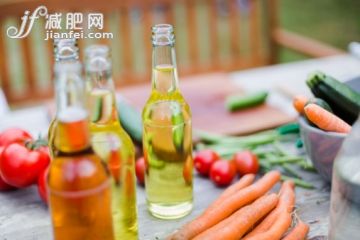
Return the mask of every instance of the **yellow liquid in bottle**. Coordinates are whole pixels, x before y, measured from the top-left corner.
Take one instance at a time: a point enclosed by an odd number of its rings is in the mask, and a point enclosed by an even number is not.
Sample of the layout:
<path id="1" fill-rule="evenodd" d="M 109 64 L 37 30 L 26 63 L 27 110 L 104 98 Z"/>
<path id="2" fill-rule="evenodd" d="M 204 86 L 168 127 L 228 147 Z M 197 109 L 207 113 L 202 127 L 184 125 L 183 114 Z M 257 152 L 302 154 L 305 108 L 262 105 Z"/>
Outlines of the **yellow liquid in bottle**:
<path id="1" fill-rule="evenodd" d="M 94 153 L 91 147 L 87 144 L 89 137 L 86 133 L 87 123 L 87 118 L 82 118 L 72 122 L 58 120 L 53 133 L 56 133 L 55 144 L 58 150 L 54 157 L 49 170 L 48 182 L 50 210 L 53 224 L 54 234 L 54 240 L 77 240 L 81 239 L 86 240 L 113 240 L 114 236 L 112 222 L 110 204 L 111 194 L 108 173 L 100 158 Z"/>
<path id="2" fill-rule="evenodd" d="M 136 180 L 134 171 L 135 167 L 135 151 L 134 146 L 130 137 L 121 126 L 118 119 L 114 95 L 111 90 L 103 89 L 94 89 L 88 92 L 88 101 L 90 112 L 90 126 L 92 137 L 93 148 L 99 156 L 106 161 L 111 177 L 112 201 L 113 220 L 115 233 L 115 239 L 128 239 L 126 240 L 138 239 L 138 233 L 135 184 Z"/>
<path id="3" fill-rule="evenodd" d="M 193 164 L 192 153 L 192 140 L 191 115 L 189 107 L 178 89 L 171 89 L 171 80 L 165 78 L 172 78 L 178 75 L 173 72 L 177 70 L 170 65 L 159 65 L 153 71 L 154 77 L 158 79 L 156 88 L 152 92 L 150 97 L 145 106 L 143 113 L 144 134 L 143 139 L 144 154 L 147 168 L 146 170 L 145 181 L 148 209 L 156 217 L 167 219 L 178 218 L 186 215 L 191 211 L 193 198 L 192 169 Z"/>

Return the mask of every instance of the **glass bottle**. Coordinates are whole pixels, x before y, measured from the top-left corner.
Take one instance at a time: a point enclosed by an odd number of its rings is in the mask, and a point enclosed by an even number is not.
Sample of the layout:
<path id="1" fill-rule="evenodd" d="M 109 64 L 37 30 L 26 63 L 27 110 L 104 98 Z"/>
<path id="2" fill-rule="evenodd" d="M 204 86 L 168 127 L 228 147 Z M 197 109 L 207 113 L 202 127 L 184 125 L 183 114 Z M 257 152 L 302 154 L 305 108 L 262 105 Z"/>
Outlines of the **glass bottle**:
<path id="1" fill-rule="evenodd" d="M 136 193 L 135 186 L 136 182 L 134 170 L 135 168 L 135 150 L 132 140 L 122 127 L 119 120 L 118 115 L 114 85 L 112 77 L 112 64 L 110 58 L 110 51 L 108 47 L 104 45 L 92 45 L 87 48 L 85 52 L 86 58 L 86 84 L 87 102 L 90 115 L 90 126 L 92 137 L 92 141 L 95 152 L 104 159 L 107 164 L 111 174 L 112 202 L 113 220 L 116 240 L 125 239 L 130 240 L 137 239 L 137 222 Z"/>
<path id="2" fill-rule="evenodd" d="M 78 61 L 79 56 L 78 52 L 77 41 L 76 39 L 54 39 L 54 56 L 55 62 L 59 62 L 61 56 L 63 62 L 67 60 L 63 58 L 68 58 L 73 60 L 71 61 Z M 53 157 L 56 150 L 54 143 L 55 135 L 56 118 L 54 117 L 51 122 L 48 131 L 48 144 L 50 155 L 51 156 Z M 61 55 L 57 53 L 59 53 L 59 49 L 61 49 L 62 53 Z"/>
<path id="3" fill-rule="evenodd" d="M 58 49 L 56 54 L 59 61 L 55 63 L 56 95 L 56 110 L 55 124 L 52 130 L 54 134 L 53 143 L 56 150 L 53 154 L 48 176 L 47 181 L 49 193 L 49 204 L 53 227 L 54 240 L 77 240 L 81 239 L 92 240 L 114 240 L 111 212 L 111 196 L 109 178 L 108 172 L 101 159 L 94 152 L 91 145 L 90 131 L 88 121 L 88 115 L 85 107 L 84 98 L 84 90 L 83 81 L 81 77 L 81 65 L 77 59 L 77 48 L 66 46 Z"/>
<path id="4" fill-rule="evenodd" d="M 143 147 L 146 164 L 145 184 L 148 209 L 152 215 L 165 219 L 174 219 L 187 215 L 191 211 L 193 204 L 193 192 L 192 169 L 193 162 L 192 155 L 192 138 L 191 115 L 190 109 L 182 95 L 178 87 L 178 76 L 175 55 L 175 39 L 172 26 L 167 24 L 159 24 L 152 27 L 152 42 L 153 46 L 152 61 L 152 89 L 151 94 L 142 112 L 144 136 L 143 137 Z"/>
<path id="5" fill-rule="evenodd" d="M 345 140 L 334 162 L 331 195 L 330 216 L 329 240 L 341 240 L 358 239 L 360 235 L 360 148 L 359 150 L 360 142 L 360 117 L 352 127 L 352 130 Z"/>

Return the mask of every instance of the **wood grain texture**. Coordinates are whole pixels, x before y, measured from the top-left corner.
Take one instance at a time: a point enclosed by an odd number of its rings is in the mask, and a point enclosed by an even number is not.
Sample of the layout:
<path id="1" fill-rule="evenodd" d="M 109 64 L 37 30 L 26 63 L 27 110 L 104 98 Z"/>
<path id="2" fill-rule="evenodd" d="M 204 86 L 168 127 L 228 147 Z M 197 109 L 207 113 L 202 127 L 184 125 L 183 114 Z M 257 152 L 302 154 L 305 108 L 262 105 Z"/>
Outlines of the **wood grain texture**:
<path id="1" fill-rule="evenodd" d="M 185 98 L 188 102 L 192 111 L 192 120 L 194 129 L 199 129 L 223 134 L 240 135 L 275 127 L 294 120 L 291 116 L 274 107 L 265 104 L 260 106 L 231 113 L 225 107 L 224 100 L 230 94 L 243 94 L 244 92 L 233 84 L 226 74 L 219 73 L 215 74 L 200 75 L 192 77 L 182 78 L 180 84 L 180 88 Z M 141 110 L 150 94 L 151 88 L 150 84 L 132 87 L 124 88 L 120 91 L 129 101 Z"/>
<path id="2" fill-rule="evenodd" d="M 52 240 L 52 233 L 50 219 L 47 208 L 41 201 L 38 195 L 36 187 L 10 192 L 0 193 L 0 240 Z M 160 220 L 150 216 L 146 209 L 145 192 L 143 187 L 137 186 L 137 192 L 138 217 L 139 225 L 139 240 L 154 240 L 163 239 L 178 228 L 201 213 L 223 190 L 214 186 L 211 181 L 195 174 L 194 193 L 194 208 L 191 214 L 179 220 Z M 329 186 L 321 180 L 320 176 L 316 174 L 304 172 L 299 169 L 299 173 L 303 176 L 305 180 L 310 181 L 317 187 L 313 190 L 305 190 L 300 188 L 296 188 L 296 194 L 297 198 L 296 203 L 297 212 L 303 221 L 310 224 L 310 228 L 309 239 L 314 237 L 325 236 L 320 239 L 326 239 L 328 224 L 329 194 Z M 276 186 L 273 191 L 278 191 L 279 186 Z"/>

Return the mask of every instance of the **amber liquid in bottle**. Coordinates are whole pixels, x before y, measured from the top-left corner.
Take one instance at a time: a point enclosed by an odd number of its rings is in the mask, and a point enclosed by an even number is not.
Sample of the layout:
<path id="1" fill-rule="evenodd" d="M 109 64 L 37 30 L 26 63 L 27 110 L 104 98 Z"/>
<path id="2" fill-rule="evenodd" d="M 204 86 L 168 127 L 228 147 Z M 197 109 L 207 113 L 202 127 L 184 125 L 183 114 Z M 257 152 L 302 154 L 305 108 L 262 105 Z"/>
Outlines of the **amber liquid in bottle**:
<path id="1" fill-rule="evenodd" d="M 91 146 L 88 143 L 88 136 L 85 134 L 88 123 L 86 117 L 75 121 L 65 121 L 62 119 L 58 119 L 55 143 L 58 149 L 60 150 L 53 160 L 49 173 L 48 183 L 50 192 L 50 208 L 54 230 L 54 238 L 60 240 L 66 239 L 71 240 L 87 239 L 88 240 L 113 240 L 113 235 L 110 206 L 110 189 L 108 175 L 99 157 L 93 153 Z"/>
<path id="2" fill-rule="evenodd" d="M 70 46 L 59 50 L 60 61 L 55 64 L 57 114 L 51 128 L 53 149 L 52 158 L 47 180 L 49 195 L 49 207 L 52 220 L 54 237 L 55 240 L 113 240 L 114 238 L 111 211 L 111 196 L 109 178 L 109 174 L 101 159 L 94 152 L 91 146 L 89 125 L 88 120 L 88 115 L 85 109 L 83 80 L 81 78 L 81 65 L 77 60 L 76 56 Z"/>

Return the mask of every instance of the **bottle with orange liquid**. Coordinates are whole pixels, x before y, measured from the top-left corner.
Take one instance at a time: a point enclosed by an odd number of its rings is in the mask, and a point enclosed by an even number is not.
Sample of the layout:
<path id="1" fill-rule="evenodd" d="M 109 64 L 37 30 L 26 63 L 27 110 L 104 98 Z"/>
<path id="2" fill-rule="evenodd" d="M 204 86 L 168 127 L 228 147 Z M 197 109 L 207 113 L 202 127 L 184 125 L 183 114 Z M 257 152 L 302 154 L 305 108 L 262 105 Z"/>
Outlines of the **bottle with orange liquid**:
<path id="1" fill-rule="evenodd" d="M 73 56 L 74 59 L 78 59 L 78 55 L 77 40 L 73 38 L 69 38 L 71 39 L 54 39 L 54 52 L 55 62 L 59 62 L 59 57 L 58 53 L 59 49 L 63 49 L 62 51 L 67 48 L 68 49 L 72 49 L 73 53 L 72 52 Z M 53 118 L 50 124 L 48 131 L 48 145 L 51 158 L 52 157 L 53 157 L 56 150 L 54 143 L 55 135 L 54 131 L 56 128 L 56 118 Z"/>
<path id="2" fill-rule="evenodd" d="M 55 63 L 57 113 L 52 131 L 54 135 L 53 141 L 55 152 L 54 150 L 47 180 L 49 193 L 49 204 L 53 227 L 54 240 L 114 240 L 111 211 L 111 197 L 109 175 L 102 161 L 93 151 L 90 141 L 90 132 L 88 124 L 88 116 L 84 101 L 84 88 L 81 76 L 81 65 L 77 59 L 77 47 L 66 46 L 58 49 L 56 55 L 59 61 Z"/>

